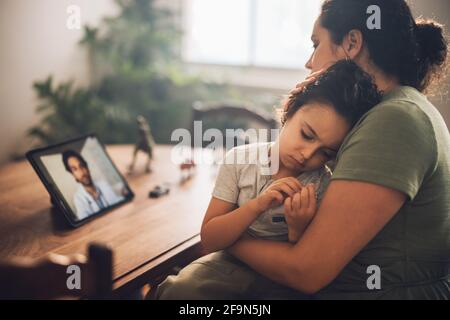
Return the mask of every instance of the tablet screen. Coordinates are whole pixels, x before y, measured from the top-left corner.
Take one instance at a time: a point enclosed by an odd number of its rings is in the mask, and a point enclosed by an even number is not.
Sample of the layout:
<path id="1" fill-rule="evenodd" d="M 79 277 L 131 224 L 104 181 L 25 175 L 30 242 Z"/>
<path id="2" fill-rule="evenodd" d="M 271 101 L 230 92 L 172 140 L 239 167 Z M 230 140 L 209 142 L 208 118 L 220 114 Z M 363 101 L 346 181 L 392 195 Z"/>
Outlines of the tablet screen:
<path id="1" fill-rule="evenodd" d="M 81 222 L 98 214 L 127 201 L 134 195 L 125 180 L 116 168 L 99 141 L 93 134 L 65 143 L 50 147 L 29 152 L 27 156 L 47 188 L 54 200 L 65 213 L 72 224 L 77 225 Z"/>

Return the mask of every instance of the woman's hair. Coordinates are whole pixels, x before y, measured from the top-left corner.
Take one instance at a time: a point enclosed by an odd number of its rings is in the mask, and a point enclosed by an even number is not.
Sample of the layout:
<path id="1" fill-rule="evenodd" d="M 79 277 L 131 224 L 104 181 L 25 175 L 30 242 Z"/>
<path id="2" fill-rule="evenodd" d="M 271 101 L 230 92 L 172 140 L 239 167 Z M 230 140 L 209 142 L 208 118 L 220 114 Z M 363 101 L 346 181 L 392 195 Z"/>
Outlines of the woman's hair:
<path id="1" fill-rule="evenodd" d="M 409 7 L 405 0 L 324 0 L 320 16 L 320 24 L 329 31 L 335 44 L 341 44 L 345 35 L 351 30 L 356 29 L 362 33 L 364 43 L 368 49 L 371 60 L 386 74 L 397 77 L 401 85 L 411 86 L 423 92 L 434 79 L 446 73 L 447 41 L 441 25 L 431 20 L 414 20 Z M 380 7 L 380 29 L 369 29 L 366 22 L 370 16 L 367 12 L 367 8 L 372 5 Z"/>
<path id="2" fill-rule="evenodd" d="M 350 60 L 341 60 L 329 68 L 322 74 L 318 77 L 316 81 L 305 86 L 303 90 L 295 94 L 291 94 L 284 103 L 281 112 L 281 120 L 282 126 L 289 119 L 304 105 L 309 102 L 320 102 L 329 105 L 353 127 L 356 123 L 364 114 L 381 101 L 381 93 L 379 92 L 370 75 L 365 72 L 354 62 Z"/>

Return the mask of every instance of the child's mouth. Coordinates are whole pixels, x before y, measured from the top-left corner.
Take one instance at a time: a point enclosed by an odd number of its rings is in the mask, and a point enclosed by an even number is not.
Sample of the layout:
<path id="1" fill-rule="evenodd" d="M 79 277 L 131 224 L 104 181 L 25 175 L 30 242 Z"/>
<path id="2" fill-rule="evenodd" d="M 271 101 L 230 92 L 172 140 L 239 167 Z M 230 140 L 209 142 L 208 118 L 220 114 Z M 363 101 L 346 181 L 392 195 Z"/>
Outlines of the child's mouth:
<path id="1" fill-rule="evenodd" d="M 291 156 L 292 159 L 297 163 L 299 167 L 304 167 L 305 165 L 304 160 L 303 162 L 296 159 L 295 157 Z"/>

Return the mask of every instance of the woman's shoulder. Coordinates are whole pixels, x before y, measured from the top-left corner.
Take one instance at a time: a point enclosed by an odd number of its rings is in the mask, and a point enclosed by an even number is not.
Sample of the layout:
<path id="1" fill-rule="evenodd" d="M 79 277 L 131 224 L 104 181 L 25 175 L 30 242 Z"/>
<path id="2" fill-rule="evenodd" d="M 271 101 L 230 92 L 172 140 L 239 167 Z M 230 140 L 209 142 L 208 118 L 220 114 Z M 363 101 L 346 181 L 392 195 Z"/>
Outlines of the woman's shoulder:
<path id="1" fill-rule="evenodd" d="M 384 96 L 382 101 L 368 112 L 366 114 L 361 120 L 368 118 L 372 120 L 379 118 L 390 118 L 394 117 L 396 121 L 410 121 L 417 122 L 428 121 L 429 119 L 427 112 L 430 108 L 434 108 L 425 96 L 414 88 L 406 86 L 401 86 Z"/>
<path id="2" fill-rule="evenodd" d="M 405 86 L 401 86 L 386 95 L 380 103 L 365 114 L 358 122 L 352 131 L 356 134 L 359 132 L 363 133 L 367 131 L 375 135 L 378 133 L 383 134 L 388 130 L 393 134 L 413 131 L 420 132 L 422 136 L 432 139 L 435 135 L 435 127 L 440 126 L 444 123 L 441 116 L 437 110 L 425 96 L 414 88 Z"/>
<path id="3" fill-rule="evenodd" d="M 413 88 L 401 87 L 386 95 L 381 103 L 368 112 L 352 130 L 346 138 L 338 152 L 337 160 L 337 166 L 333 173 L 333 179 L 351 178 L 376 183 L 399 190 L 409 195 L 412 200 L 423 182 L 416 179 L 431 176 L 438 164 L 438 158 L 441 148 L 437 141 L 443 141 L 445 124 L 432 115 L 434 106 L 421 94 Z"/>

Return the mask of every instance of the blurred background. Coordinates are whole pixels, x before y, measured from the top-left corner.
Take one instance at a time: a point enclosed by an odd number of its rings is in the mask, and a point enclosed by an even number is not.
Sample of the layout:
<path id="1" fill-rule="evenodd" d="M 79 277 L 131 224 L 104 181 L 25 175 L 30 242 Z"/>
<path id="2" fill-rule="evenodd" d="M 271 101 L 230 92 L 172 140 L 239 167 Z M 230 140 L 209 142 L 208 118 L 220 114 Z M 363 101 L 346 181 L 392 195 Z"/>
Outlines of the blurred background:
<path id="1" fill-rule="evenodd" d="M 239 106 L 253 111 L 268 119 L 285 94 L 309 73 L 304 66 L 312 51 L 310 36 L 314 20 L 319 12 L 321 0 L 51 0 L 0 0 L 0 165 L 14 159 L 20 159 L 28 149 L 57 142 L 89 132 L 96 132 L 104 143 L 134 143 L 138 136 L 135 116 L 142 115 L 149 121 L 156 143 L 170 143 L 170 135 L 175 128 L 191 128 L 194 102 L 207 106 L 224 105 Z M 408 0 L 416 16 L 432 18 L 445 25 L 448 34 L 450 19 L 450 1 L 446 0 Z M 450 127 L 449 83 L 447 80 L 432 99 Z M 243 127 L 239 115 L 226 120 L 216 117 L 210 125 L 217 127 Z"/>

